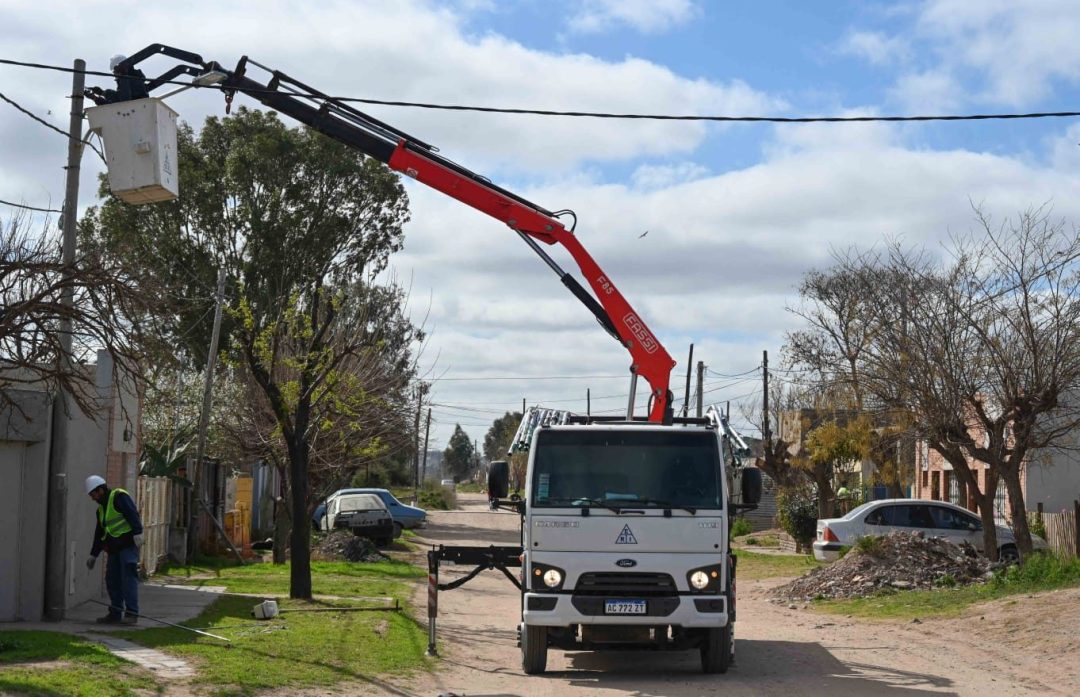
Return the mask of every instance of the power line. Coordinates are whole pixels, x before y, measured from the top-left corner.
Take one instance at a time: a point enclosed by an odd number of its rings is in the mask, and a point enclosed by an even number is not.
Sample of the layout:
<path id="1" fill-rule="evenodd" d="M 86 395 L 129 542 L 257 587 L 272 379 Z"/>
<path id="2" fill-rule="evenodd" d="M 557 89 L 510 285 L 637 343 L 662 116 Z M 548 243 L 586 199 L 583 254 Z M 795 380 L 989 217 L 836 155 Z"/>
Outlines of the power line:
<path id="1" fill-rule="evenodd" d="M 632 120 L 687 121 L 762 123 L 847 123 L 1011 120 L 1080 117 L 1080 111 L 1012 113 L 864 116 L 829 116 L 807 117 L 650 114 L 552 110 L 548 109 L 489 107 L 353 97 L 330 97 L 295 91 L 245 88 L 244 92 L 256 92 L 280 95 L 387 106 L 436 110 L 525 115 Z M 0 64 L 63 72 L 75 72 L 74 68 L 0 58 Z M 160 83 L 223 91 L 231 89 L 221 85 L 202 86 L 178 80 L 167 80 Z M 114 78 L 113 73 L 85 70 L 84 74 Z"/>
<path id="2" fill-rule="evenodd" d="M 66 138 L 73 138 L 70 134 L 50 123 L 19 104 L 2 93 L 0 93 L 0 99 L 6 102 L 35 121 L 48 128 L 55 131 Z M 107 162 L 103 153 L 95 146 L 87 140 L 79 141 L 91 149 L 101 158 L 102 162 Z M 67 70 L 74 72 L 73 68 Z"/>
<path id="3" fill-rule="evenodd" d="M 426 379 L 425 382 L 472 381 L 504 381 L 508 380 L 517 381 L 546 380 L 573 380 L 596 379 L 627 379 L 626 375 L 613 376 L 611 375 L 585 375 L 581 376 L 502 376 L 480 377 L 442 378 L 436 378 Z"/>
<path id="4" fill-rule="evenodd" d="M 55 213 L 59 214 L 63 212 L 57 209 L 41 208 L 23 204 L 15 203 L 0 199 L 0 204 L 27 210 L 48 213 Z"/>

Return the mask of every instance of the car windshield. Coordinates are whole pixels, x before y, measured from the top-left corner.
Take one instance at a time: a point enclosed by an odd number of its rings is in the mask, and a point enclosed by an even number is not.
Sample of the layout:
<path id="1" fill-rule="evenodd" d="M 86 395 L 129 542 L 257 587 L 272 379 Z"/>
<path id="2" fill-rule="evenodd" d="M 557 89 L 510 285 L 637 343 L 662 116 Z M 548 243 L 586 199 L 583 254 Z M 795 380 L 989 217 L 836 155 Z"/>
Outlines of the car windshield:
<path id="1" fill-rule="evenodd" d="M 381 502 L 377 496 L 370 494 L 362 494 L 342 497 L 339 508 L 340 512 L 347 512 L 365 510 L 376 510 L 384 508 Z"/>
<path id="2" fill-rule="evenodd" d="M 649 508 L 723 509 L 720 460 L 715 432 L 683 429 L 655 430 L 598 430 L 577 429 L 565 431 L 544 431 L 538 434 L 531 491 L 533 507 L 595 506 L 608 509 Z"/>

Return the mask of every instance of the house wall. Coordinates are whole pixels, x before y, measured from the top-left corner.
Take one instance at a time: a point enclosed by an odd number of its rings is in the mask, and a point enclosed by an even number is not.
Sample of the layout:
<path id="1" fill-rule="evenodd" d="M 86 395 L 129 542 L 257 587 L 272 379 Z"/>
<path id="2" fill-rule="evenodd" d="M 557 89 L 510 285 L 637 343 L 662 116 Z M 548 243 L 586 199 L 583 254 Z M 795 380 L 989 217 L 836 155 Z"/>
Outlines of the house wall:
<path id="1" fill-rule="evenodd" d="M 1037 505 L 1041 503 L 1045 512 L 1058 512 L 1064 509 L 1072 510 L 1074 501 L 1080 499 L 1080 456 L 1074 451 L 1058 451 L 1046 456 L 1037 455 L 1032 458 L 1028 468 L 1026 493 L 1029 510 L 1036 510 Z"/>
<path id="2" fill-rule="evenodd" d="M 7 395 L 17 406 L 0 410 L 0 485 L 5 490 L 4 505 L 0 507 L 0 529 L 8 532 L 0 536 L 0 621 L 33 620 L 40 618 L 44 601 L 45 551 L 46 509 L 41 504 L 46 498 L 50 444 L 52 402 L 47 393 L 27 390 L 9 390 Z"/>

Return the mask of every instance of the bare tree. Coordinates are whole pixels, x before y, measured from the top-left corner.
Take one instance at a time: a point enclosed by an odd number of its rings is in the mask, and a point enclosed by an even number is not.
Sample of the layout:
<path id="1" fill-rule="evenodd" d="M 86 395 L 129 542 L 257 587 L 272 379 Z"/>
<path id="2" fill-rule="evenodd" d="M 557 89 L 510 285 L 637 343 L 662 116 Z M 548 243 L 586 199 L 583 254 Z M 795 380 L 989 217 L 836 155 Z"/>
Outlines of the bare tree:
<path id="1" fill-rule="evenodd" d="M 145 293 L 134 285 L 121 269 L 96 256 L 84 256 L 71 265 L 63 264 L 59 237 L 52 231 L 33 232 L 26 217 L 17 216 L 0 222 L 0 403 L 5 408 L 18 408 L 10 390 L 31 386 L 66 392 L 79 409 L 90 416 L 99 409 L 94 373 L 82 365 L 93 358 L 97 349 L 105 349 L 112 355 L 116 382 L 138 375 L 138 357 Z M 64 341 L 62 328 L 70 325 L 70 343 Z"/>
<path id="2" fill-rule="evenodd" d="M 883 403 L 911 412 L 916 432 L 952 466 L 959 482 L 979 505 L 987 554 L 997 553 L 993 503 L 1000 477 L 1009 492 L 1011 520 L 1022 557 L 1032 552 L 1021 479 L 1026 464 L 1037 450 L 1070 447 L 1080 420 L 1075 395 L 1080 387 L 1080 271 L 1080 237 L 1061 222 L 1050 222 L 1044 209 L 1034 209 L 995 228 L 988 217 L 977 210 L 978 233 L 952 239 L 949 260 L 941 263 L 920 252 L 891 245 L 884 256 L 851 253 L 839 261 L 848 272 L 860 273 L 875 336 L 864 358 L 864 385 Z M 985 466 L 984 486 L 979 487 L 977 463 Z"/>

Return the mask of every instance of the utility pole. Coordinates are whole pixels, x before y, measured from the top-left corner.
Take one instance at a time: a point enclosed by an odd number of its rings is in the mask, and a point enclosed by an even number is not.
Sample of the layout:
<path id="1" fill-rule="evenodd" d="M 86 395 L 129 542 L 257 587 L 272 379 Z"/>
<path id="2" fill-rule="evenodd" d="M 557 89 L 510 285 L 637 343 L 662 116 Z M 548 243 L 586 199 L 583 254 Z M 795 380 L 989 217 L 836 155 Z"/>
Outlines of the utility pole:
<path id="1" fill-rule="evenodd" d="M 771 434 L 769 416 L 769 384 L 768 353 L 766 349 L 763 353 L 763 426 L 762 433 L 766 448 L 771 444 Z"/>
<path id="2" fill-rule="evenodd" d="M 414 490 L 413 505 L 416 505 L 419 500 L 420 470 L 420 451 L 419 428 L 424 393 L 423 388 L 423 383 L 419 383 L 417 390 L 417 405 L 414 423 L 414 442 L 415 446 L 414 455 Z"/>
<path id="3" fill-rule="evenodd" d="M 684 403 L 683 410 L 683 417 L 687 417 L 688 415 L 690 397 L 691 381 L 691 370 L 693 363 L 694 344 L 690 344 L 687 366 Z"/>
<path id="4" fill-rule="evenodd" d="M 426 464 L 428 448 L 432 411 L 429 407 L 427 414 L 425 432 L 422 461 L 421 479 L 421 483 L 426 480 Z"/>
<path id="5" fill-rule="evenodd" d="M 700 419 L 703 415 L 703 396 L 704 374 L 705 366 L 703 362 L 699 361 L 697 364 L 697 389 L 696 416 Z"/>
<path id="6" fill-rule="evenodd" d="M 52 439 L 49 468 L 44 599 L 44 617 L 50 621 L 60 621 L 64 618 L 66 581 L 69 572 L 66 567 L 67 525 L 67 468 L 70 420 L 68 399 L 64 391 L 58 391 L 52 406 Z M 82 142 L 83 98 L 86 62 L 76 58 L 73 73 L 64 207 L 62 217 L 63 238 L 62 261 L 65 269 L 70 269 L 75 262 L 79 182 Z M 59 328 L 62 355 L 58 357 L 63 366 L 70 363 L 72 347 L 72 325 L 70 319 L 62 319 Z M 73 288 L 64 289 L 60 304 L 69 309 L 74 307 Z"/>
<path id="7" fill-rule="evenodd" d="M 204 380 L 204 387 L 197 440 L 197 445 L 192 482 L 193 496 L 207 513 L 219 533 L 230 549 L 242 564 L 247 563 L 231 541 L 220 523 L 203 498 L 200 486 L 200 475 L 205 455 L 205 449 L 209 417 L 212 402 L 213 380 L 217 356 L 223 308 L 226 273 L 225 268 L 219 268 L 217 282 L 215 312 L 211 339 Z M 190 523 L 188 529 L 188 548 L 189 564 L 193 559 L 198 549 L 197 532 L 197 516 L 194 505 L 190 509 Z"/>

